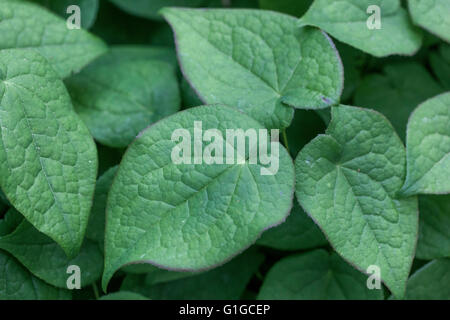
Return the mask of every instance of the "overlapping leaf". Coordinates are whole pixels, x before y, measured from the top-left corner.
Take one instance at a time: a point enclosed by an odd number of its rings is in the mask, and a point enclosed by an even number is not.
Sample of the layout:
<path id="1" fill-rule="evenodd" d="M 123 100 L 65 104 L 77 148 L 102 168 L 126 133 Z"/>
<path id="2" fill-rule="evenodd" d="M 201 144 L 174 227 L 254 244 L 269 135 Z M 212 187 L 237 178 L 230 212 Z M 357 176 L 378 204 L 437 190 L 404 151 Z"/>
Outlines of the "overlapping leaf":
<path id="1" fill-rule="evenodd" d="M 446 0 L 408 0 L 408 6 L 413 22 L 450 43 L 450 22 L 449 18 L 450 14 L 450 2 Z"/>

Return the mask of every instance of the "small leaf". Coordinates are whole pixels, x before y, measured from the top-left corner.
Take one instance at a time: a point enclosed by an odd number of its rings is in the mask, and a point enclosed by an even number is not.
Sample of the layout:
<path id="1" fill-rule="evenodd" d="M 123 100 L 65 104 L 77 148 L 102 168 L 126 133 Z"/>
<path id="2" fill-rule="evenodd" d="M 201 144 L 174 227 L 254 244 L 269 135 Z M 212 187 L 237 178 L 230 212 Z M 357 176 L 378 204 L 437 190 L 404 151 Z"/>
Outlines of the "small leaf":
<path id="1" fill-rule="evenodd" d="M 450 259 L 440 259 L 431 261 L 413 274 L 408 281 L 405 299 L 410 300 L 450 300 L 450 286 L 448 285 L 450 282 Z"/>
<path id="2" fill-rule="evenodd" d="M 381 278 L 394 294 L 399 297 L 403 296 L 414 253 L 417 234 L 418 214 L 416 197 L 398 199 L 394 196 L 404 182 L 405 168 L 405 151 L 401 141 L 395 133 L 392 127 L 382 115 L 374 111 L 348 106 L 332 107 L 332 119 L 325 135 L 320 135 L 302 149 L 296 159 L 296 195 L 299 202 L 306 212 L 315 220 L 337 252 L 359 270 L 366 271 L 369 266 L 376 265 L 381 269 Z"/>
<path id="3" fill-rule="evenodd" d="M 0 300 L 67 300 L 71 299 L 71 292 L 67 290 L 59 289 L 53 287 L 40 280 L 32 275 L 12 257 L 0 249 L 0 280 Z"/>
<path id="4" fill-rule="evenodd" d="M 226 138 L 226 130 L 237 129 L 258 131 L 265 128 L 251 118 L 233 108 L 217 105 L 192 108 L 163 119 L 140 134 L 124 156 L 108 196 L 105 247 L 106 260 L 103 281 L 104 289 L 115 271 L 126 264 L 145 262 L 171 270 L 196 270 L 209 268 L 223 263 L 249 246 L 258 239 L 262 231 L 280 223 L 284 220 L 291 209 L 294 183 L 294 170 L 292 161 L 287 152 L 278 142 L 273 142 L 273 148 L 279 148 L 278 169 L 273 175 L 262 175 L 260 170 L 267 169 L 268 165 L 250 164 L 247 151 L 245 164 L 226 164 L 226 144 L 230 150 L 230 143 Z M 222 164 L 183 164 L 174 164 L 171 154 L 177 143 L 170 138 L 176 129 L 186 129 L 193 138 L 194 121 L 201 121 L 202 131 L 217 129 L 224 141 L 218 141 L 223 150 L 221 158 Z M 210 143 L 203 142 L 203 149 Z"/>
<path id="5" fill-rule="evenodd" d="M 339 1 L 331 0 L 315 0 L 307 12 L 300 20 L 300 26 L 310 25 L 318 27 L 324 30 L 339 40 L 361 50 L 377 57 L 381 57 L 395 54 L 412 55 L 421 47 L 422 36 L 419 30 L 411 25 L 407 12 L 400 5 L 400 0 L 394 0 L 385 1 L 381 0 L 343 0 Z M 381 29 L 369 29 L 367 25 L 369 19 L 374 13 L 367 13 L 368 7 L 374 5 L 378 6 L 380 10 Z"/>
<path id="6" fill-rule="evenodd" d="M 314 109 L 325 108 L 338 102 L 343 86 L 343 70 L 338 54 L 332 42 L 327 35 L 314 28 L 298 30 L 295 18 L 270 11 L 254 10 L 220 9 L 202 10 L 174 8 L 165 8 L 161 12 L 174 29 L 178 55 L 184 75 L 204 102 L 211 104 L 218 103 L 233 106 L 246 113 L 269 128 L 283 128 L 289 126 L 293 116 L 292 106 L 297 108 Z"/>
<path id="7" fill-rule="evenodd" d="M 250 249 L 222 266 L 200 274 L 176 280 L 154 284 L 148 279 L 135 283 L 130 287 L 124 284 L 120 290 L 132 290 L 150 298 L 156 300 L 232 300 L 240 298 L 252 276 L 264 260 L 264 256 L 255 250 Z"/>
<path id="8" fill-rule="evenodd" d="M 418 106 L 411 116 L 408 123 L 406 144 L 407 160 L 407 172 L 406 179 L 401 191 L 401 195 L 409 195 L 421 193 L 428 194 L 442 194 L 450 192 L 450 151 L 450 92 L 436 96 L 426 101 Z"/>
<path id="9" fill-rule="evenodd" d="M 446 257 L 450 257 L 450 195 L 443 195 L 439 196 L 431 195 L 419 196 L 419 233 L 416 254 L 416 258 L 427 260 Z"/>
<path id="10" fill-rule="evenodd" d="M 18 1 L 4 0 L 0 2 L 0 33 L 2 36 L 0 39 L 0 50 L 14 48 L 34 48 L 46 58 L 60 76 L 64 78 L 70 75 L 71 73 L 79 70 L 100 55 L 106 51 L 106 46 L 101 40 L 90 34 L 82 29 L 68 29 L 66 26 L 66 21 L 35 4 L 24 1 Z"/>
<path id="11" fill-rule="evenodd" d="M 383 299 L 383 294 L 382 290 L 378 289 L 369 290 L 366 285 L 367 277 L 363 274 L 349 265 L 344 261 L 335 253 L 330 254 L 324 250 L 316 250 L 301 254 L 286 257 L 277 262 L 268 272 L 258 295 L 258 299 L 263 300 L 269 299 L 282 300 L 342 300 L 346 299 L 355 300 Z"/>
<path id="12" fill-rule="evenodd" d="M 263 233 L 261 237 L 257 242 L 257 244 L 281 250 L 302 250 L 314 248 L 326 245 L 328 243 L 320 229 L 315 224 L 311 218 L 301 209 L 297 203 L 295 203 L 291 213 L 288 217 L 285 222 Z"/>
<path id="13" fill-rule="evenodd" d="M 81 245 L 88 220 L 95 184 L 97 169 L 97 155 L 95 145 L 86 127 L 73 111 L 69 96 L 62 82 L 44 58 L 34 51 L 13 49 L 0 51 L 0 70 L 5 76 L 0 78 L 0 185 L 13 206 L 21 213 L 40 231 L 49 236 L 62 246 L 66 253 L 72 256 L 76 255 Z"/>
<path id="14" fill-rule="evenodd" d="M 69 78 L 65 82 L 74 104 L 75 110 L 89 128 L 94 138 L 103 144 L 112 147 L 126 147 L 136 136 L 139 132 L 152 123 L 166 116 L 176 112 L 180 106 L 180 99 L 177 79 L 172 66 L 164 62 L 153 60 L 143 60 L 128 58 L 122 60 L 120 55 L 113 59 L 107 55 L 105 61 L 100 58 L 77 74 Z"/>
<path id="15" fill-rule="evenodd" d="M 450 42 L 450 22 L 449 18 L 450 14 L 450 2 L 447 0 L 408 0 L 408 6 L 413 22 L 418 25 L 427 30 L 431 33 L 443 39 L 448 42 Z"/>
<path id="16" fill-rule="evenodd" d="M 355 104 L 362 107 L 371 108 L 384 114 L 393 125 L 400 137 L 405 141 L 406 130 L 408 119 L 415 107 L 421 102 L 442 92 L 442 88 L 440 86 L 429 73 L 424 66 L 415 62 L 404 62 L 395 64 L 386 64 L 383 68 L 381 74 L 370 74 L 365 77 L 355 92 L 354 99 Z M 405 80 L 405 75 L 409 75 L 408 80 Z"/>

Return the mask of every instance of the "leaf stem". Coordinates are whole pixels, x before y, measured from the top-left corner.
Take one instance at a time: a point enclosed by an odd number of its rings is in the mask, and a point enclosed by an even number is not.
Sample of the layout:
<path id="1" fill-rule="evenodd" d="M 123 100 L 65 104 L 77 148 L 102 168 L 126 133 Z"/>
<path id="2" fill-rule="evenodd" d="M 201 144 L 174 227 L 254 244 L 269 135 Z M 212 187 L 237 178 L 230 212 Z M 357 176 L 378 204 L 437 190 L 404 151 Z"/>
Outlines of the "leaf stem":
<path id="1" fill-rule="evenodd" d="M 290 155 L 289 144 L 288 146 L 288 141 L 286 133 L 286 129 L 282 129 L 282 135 L 284 144 L 286 148 Z"/>
<path id="2" fill-rule="evenodd" d="M 96 299 L 97 301 L 99 298 L 99 294 L 97 286 L 95 282 L 92 284 L 93 291 Z"/>

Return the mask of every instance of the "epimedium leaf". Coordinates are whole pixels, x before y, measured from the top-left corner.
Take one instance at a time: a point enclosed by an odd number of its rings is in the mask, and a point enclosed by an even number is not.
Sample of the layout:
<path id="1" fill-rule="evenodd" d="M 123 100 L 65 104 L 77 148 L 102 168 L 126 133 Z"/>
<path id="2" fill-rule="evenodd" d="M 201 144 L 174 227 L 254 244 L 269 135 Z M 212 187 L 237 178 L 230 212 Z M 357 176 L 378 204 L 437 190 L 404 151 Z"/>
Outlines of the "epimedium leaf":
<path id="1" fill-rule="evenodd" d="M 105 63 L 101 57 L 79 73 L 67 79 L 65 83 L 72 98 L 75 110 L 88 127 L 94 138 L 102 144 L 112 147 L 125 147 L 135 138 L 137 134 L 150 124 L 166 116 L 178 111 L 180 106 L 180 97 L 177 78 L 172 65 L 156 60 L 130 59 L 126 58 L 122 60 L 120 55 L 110 59 L 107 54 Z"/>
<path id="2" fill-rule="evenodd" d="M 70 98 L 62 82 L 43 56 L 33 51 L 14 49 L 0 51 L 0 185 L 13 206 L 29 220 L 36 228 L 56 241 L 68 255 L 75 256 L 81 246 L 88 220 L 95 184 L 97 169 L 97 154 L 95 145 L 86 127 L 73 110 Z"/>
<path id="3" fill-rule="evenodd" d="M 412 55 L 421 47 L 422 35 L 420 31 L 410 23 L 408 14 L 401 6 L 399 0 L 392 0 L 388 1 L 378 0 L 315 0 L 304 16 L 300 18 L 299 26 L 311 25 L 321 28 L 337 39 L 354 47 L 377 57 L 381 57 L 395 54 Z M 374 5 L 378 7 L 380 11 L 380 15 L 381 29 L 369 29 L 367 24 L 370 17 L 375 12 L 367 13 L 369 7 Z"/>
<path id="4" fill-rule="evenodd" d="M 70 6 L 75 5 L 80 8 L 80 17 L 81 27 L 85 29 L 89 29 L 94 23 L 96 19 L 99 7 L 99 3 L 98 0 L 30 0 L 31 2 L 35 2 L 47 8 L 61 17 L 66 19 L 74 13 L 71 10 L 67 12 Z"/>
<path id="5" fill-rule="evenodd" d="M 369 290 L 366 284 L 367 276 L 355 269 L 344 261 L 339 255 L 320 249 L 301 254 L 293 255 L 284 258 L 277 262 L 269 271 L 265 278 L 262 286 L 258 295 L 258 299 L 263 300 L 269 299 L 282 300 L 343 300 L 347 299 L 354 300 L 379 300 L 383 299 L 383 291 L 380 289 Z"/>
<path id="6" fill-rule="evenodd" d="M 265 131 L 263 126 L 248 116 L 231 107 L 213 105 L 192 108 L 163 119 L 143 132 L 129 148 L 124 156 L 108 196 L 105 244 L 105 267 L 103 279 L 104 290 L 115 271 L 126 264 L 147 262 L 167 269 L 191 271 L 208 268 L 221 264 L 246 248 L 258 239 L 262 231 L 282 222 L 291 210 L 294 184 L 294 170 L 292 161 L 286 150 L 276 141 L 269 142 L 271 138 L 260 134 L 259 144 L 270 143 L 271 158 L 276 160 L 269 165 L 262 165 L 261 158 L 250 157 L 249 147 L 242 155 L 244 162 L 237 163 L 233 155 L 224 150 L 233 150 L 233 144 L 225 138 L 227 131 L 241 129 L 245 131 L 252 129 L 258 132 Z M 198 135 L 200 121 L 203 132 L 215 132 L 217 150 L 214 162 L 186 163 L 175 164 L 172 155 L 180 146 L 171 137 L 178 129 L 193 137 L 194 127 Z M 197 136 L 195 144 L 204 149 L 211 144 L 199 141 Z"/>
<path id="7" fill-rule="evenodd" d="M 450 192 L 450 158 L 450 91 L 427 100 L 418 106 L 411 115 L 408 122 L 406 143 L 407 165 L 407 173 L 405 182 L 400 193 L 405 196 L 419 193 L 432 194 L 444 194 Z"/>
<path id="8" fill-rule="evenodd" d="M 408 0 L 408 6 L 411 17 L 414 23 L 448 42 L 450 42 L 450 21 L 448 18 L 450 15 L 450 2 L 446 0 Z"/>
<path id="9" fill-rule="evenodd" d="M 429 56 L 429 61 L 432 69 L 434 73 L 446 90 L 450 90 L 450 44 L 441 43 L 436 52 L 432 52 Z"/>
<path id="10" fill-rule="evenodd" d="M 158 300 L 206 300 L 230 300 L 239 299 L 242 295 L 253 274 L 257 271 L 264 259 L 264 256 L 252 248 L 222 266 L 206 272 L 203 272 L 197 275 L 181 276 L 182 278 L 170 281 L 164 281 L 156 282 L 152 275 L 137 278 L 140 282 L 125 280 L 120 290 L 128 290 L 137 292 L 151 299 Z"/>
<path id="11" fill-rule="evenodd" d="M 450 195 L 421 195 L 419 198 L 419 233 L 416 254 L 416 258 L 427 260 L 429 260 L 446 257 L 450 257 Z"/>
<path id="12" fill-rule="evenodd" d="M 79 70 L 106 51 L 106 46 L 101 40 L 82 29 L 70 29 L 66 27 L 66 21 L 36 4 L 22 1 L 2 0 L 0 3 L 0 33 L 2 36 L 0 39 L 0 50 L 4 49 L 19 48 L 31 48 L 36 50 L 46 58 L 59 75 L 61 77 L 67 77 L 72 73 Z"/>
<path id="13" fill-rule="evenodd" d="M 330 38 L 324 33 L 314 28 L 298 29 L 294 17 L 270 11 L 235 9 L 212 9 L 204 10 L 173 8 L 164 8 L 161 12 L 174 30 L 177 52 L 183 73 L 204 102 L 210 104 L 219 103 L 235 107 L 249 115 L 269 128 L 283 128 L 289 126 L 293 116 L 292 107 L 310 109 L 325 108 L 338 102 L 343 86 L 343 71 L 339 56 Z"/>
<path id="14" fill-rule="evenodd" d="M 330 243 L 341 256 L 357 268 L 365 272 L 369 266 L 374 265 L 380 267 L 381 278 L 395 296 L 399 297 L 403 296 L 414 253 L 417 236 L 418 214 L 416 197 L 401 199 L 396 198 L 397 191 L 401 188 L 405 174 L 405 150 L 401 141 L 387 120 L 379 113 L 371 110 L 341 105 L 332 109 L 332 119 L 325 135 L 320 135 L 302 149 L 295 160 L 296 176 L 296 195 L 300 204 L 319 226 L 325 234 Z"/>
<path id="15" fill-rule="evenodd" d="M 314 248 L 326 245 L 328 243 L 322 232 L 313 221 L 300 207 L 297 203 L 294 203 L 292 211 L 285 222 L 263 233 L 257 244 L 281 250 L 302 250 Z"/>
<path id="16" fill-rule="evenodd" d="M 86 238 L 96 242 L 103 248 L 104 246 L 105 217 L 106 212 L 107 196 L 118 168 L 118 165 L 112 167 L 107 170 L 101 175 L 97 181 L 94 196 L 94 198 L 88 225 L 86 232 Z"/>
<path id="17" fill-rule="evenodd" d="M 132 292 L 128 291 L 118 291 L 120 292 L 116 292 L 105 295 L 99 298 L 99 300 L 147 300 L 149 299 L 137 293 Z"/>
<path id="18" fill-rule="evenodd" d="M 410 300 L 450 300 L 450 286 L 447 284 L 450 283 L 450 259 L 438 259 L 430 262 L 415 272 L 408 281 L 405 299 Z"/>
<path id="19" fill-rule="evenodd" d="M 67 300 L 71 299 L 71 291 L 56 288 L 33 276 L 12 257 L 7 253 L 1 250 L 0 251 L 0 280 L 0 300 Z"/>
<path id="20" fill-rule="evenodd" d="M 419 103 L 442 92 L 442 88 L 427 71 L 423 65 L 415 62 L 401 62 L 403 63 L 388 64 L 383 67 L 381 74 L 377 73 L 366 75 L 357 89 L 354 96 L 354 103 L 359 106 L 374 109 L 384 114 L 393 125 L 400 137 L 405 141 L 406 129 L 409 116 Z M 407 79 L 404 75 L 408 75 Z"/>

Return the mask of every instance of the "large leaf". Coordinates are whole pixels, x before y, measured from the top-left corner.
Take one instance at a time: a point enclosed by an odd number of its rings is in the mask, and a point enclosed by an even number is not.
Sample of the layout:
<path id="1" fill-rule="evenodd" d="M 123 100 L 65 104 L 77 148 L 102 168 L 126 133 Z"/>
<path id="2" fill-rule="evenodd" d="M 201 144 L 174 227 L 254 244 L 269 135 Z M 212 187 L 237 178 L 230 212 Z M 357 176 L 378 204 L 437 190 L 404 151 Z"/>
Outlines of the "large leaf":
<path id="1" fill-rule="evenodd" d="M 243 293 L 250 279 L 264 259 L 263 255 L 254 250 L 250 249 L 232 260 L 226 264 L 210 271 L 176 280 L 166 282 L 162 282 L 155 284 L 153 278 L 141 277 L 139 282 L 135 282 L 125 281 L 120 290 L 131 290 L 139 293 L 152 299 L 177 300 L 208 300 L 212 299 L 217 300 L 226 300 L 239 299 Z"/>
<path id="2" fill-rule="evenodd" d="M 138 133 L 150 124 L 166 116 L 176 112 L 180 106 L 180 99 L 177 79 L 173 67 L 167 63 L 155 60 L 136 59 L 119 56 L 112 58 L 106 55 L 106 59 L 100 58 L 77 74 L 69 78 L 65 82 L 74 104 L 75 110 L 87 125 L 95 139 L 108 146 L 115 147 L 125 147 L 135 138 Z"/>
<path id="3" fill-rule="evenodd" d="M 329 33 L 335 38 L 352 46 L 375 56 L 380 57 L 395 54 L 412 55 L 420 48 L 422 39 L 420 31 L 410 24 L 408 14 L 400 5 L 400 0 L 391 0 L 387 1 L 381 0 L 315 0 L 307 12 L 300 20 L 300 26 L 310 25 L 319 27 Z M 380 8 L 381 24 L 381 29 L 369 29 L 367 25 L 367 21 L 371 15 L 367 13 L 367 9 L 374 4 Z"/>
<path id="4" fill-rule="evenodd" d="M 420 193 L 431 194 L 442 194 L 450 192 L 450 98 L 450 92 L 436 96 L 426 101 L 419 105 L 411 116 L 408 122 L 406 143 L 407 147 L 407 172 L 406 179 L 401 191 L 403 195 L 408 195 Z"/>
<path id="5" fill-rule="evenodd" d="M 419 233 L 416 253 L 416 257 L 420 259 L 429 260 L 445 257 L 450 257 L 450 195 L 437 196 L 433 195 L 419 196 Z"/>
<path id="6" fill-rule="evenodd" d="M 414 273 L 408 281 L 405 299 L 414 300 L 450 300 L 450 259 L 441 259 L 437 260 L 433 260 Z"/>
<path id="7" fill-rule="evenodd" d="M 327 241 L 321 231 L 306 213 L 301 209 L 297 203 L 295 203 L 291 213 L 286 220 L 282 224 L 263 233 L 261 237 L 257 242 L 257 244 L 281 250 L 304 250 L 326 245 Z"/>
<path id="8" fill-rule="evenodd" d="M 380 267 L 382 280 L 396 296 L 402 297 L 414 254 L 417 235 L 418 214 L 416 197 L 397 199 L 395 195 L 404 181 L 405 169 L 405 150 L 401 141 L 385 118 L 377 112 L 348 106 L 332 107 L 332 120 L 325 135 L 320 135 L 302 149 L 295 161 L 296 171 L 296 197 L 307 213 L 314 219 L 324 232 L 331 244 L 341 256 L 362 271 L 366 271 L 369 266 L 374 265 Z"/>
<path id="9" fill-rule="evenodd" d="M 77 71 L 101 54 L 105 52 L 106 48 L 102 41 L 82 29 L 67 29 L 65 20 L 56 16 L 38 5 L 28 2 L 9 0 L 2 0 L 0 3 L 0 33 L 2 36 L 0 39 L 0 50 L 11 48 L 34 48 L 46 58 L 61 77 L 67 77 L 73 72 Z"/>
<path id="10" fill-rule="evenodd" d="M 279 148 L 279 169 L 265 176 L 268 165 L 262 165 L 259 156 L 254 165 L 249 159 L 249 147 L 245 151 L 245 163 L 229 164 L 232 155 L 226 153 L 226 148 L 233 150 L 233 143 L 225 138 L 227 129 L 253 129 L 259 132 L 263 127 L 251 118 L 233 108 L 217 105 L 192 108 L 161 120 L 142 133 L 130 147 L 124 156 L 108 196 L 105 244 L 105 269 L 103 279 L 104 290 L 114 272 L 125 264 L 145 262 L 169 269 L 182 270 L 197 270 L 212 267 L 223 263 L 255 242 L 263 230 L 281 223 L 291 210 L 294 182 L 294 170 L 292 161 L 287 152 L 278 142 L 273 142 L 273 148 Z M 223 164 L 182 164 L 174 164 L 171 154 L 179 144 L 171 138 L 176 129 L 186 129 L 193 138 L 194 121 L 201 121 L 202 130 L 217 129 L 216 144 L 223 148 L 223 154 L 217 156 Z M 258 143 L 269 143 L 270 138 L 262 137 Z M 205 147 L 211 144 L 204 141 L 196 144 Z"/>
<path id="11" fill-rule="evenodd" d="M 86 127 L 73 111 L 70 98 L 61 80 L 42 56 L 33 51 L 12 49 L 0 51 L 0 185 L 13 206 L 19 211 L 39 230 L 58 242 L 68 255 L 75 255 L 81 246 L 88 219 L 94 189 L 97 170 L 97 155 L 95 145 Z"/>
<path id="12" fill-rule="evenodd" d="M 344 261 L 335 253 L 329 253 L 324 250 L 316 250 L 307 253 L 289 256 L 280 260 L 271 268 L 266 276 L 257 298 L 263 300 L 267 299 L 296 300 L 339 300 L 348 299 L 355 300 L 360 299 L 364 300 L 371 299 L 383 299 L 383 292 L 379 289 L 368 290 L 366 283 L 368 277 L 356 270 Z"/>
<path id="13" fill-rule="evenodd" d="M 408 6 L 413 22 L 427 30 L 433 34 L 443 39 L 448 42 L 450 42 L 450 2 L 447 0 L 408 0 Z"/>
<path id="14" fill-rule="evenodd" d="M 178 55 L 184 75 L 195 89 L 203 101 L 210 104 L 219 103 L 235 107 L 251 116 L 269 128 L 280 128 L 289 126 L 293 116 L 293 110 L 289 106 L 310 109 L 324 108 L 337 103 L 343 86 L 343 71 L 339 57 L 331 40 L 322 32 L 313 28 L 299 30 L 296 26 L 296 18 L 270 11 L 254 10 L 236 10 L 226 9 L 204 10 L 166 8 L 161 12 L 174 29 Z"/>
<path id="15" fill-rule="evenodd" d="M 0 300 L 48 300 L 71 299 L 71 295 L 70 291 L 52 287 L 41 280 L 33 276 L 12 257 L 8 254 L 1 250 L 0 251 Z"/>
<path id="16" fill-rule="evenodd" d="M 46 7 L 63 18 L 66 19 L 74 13 L 67 13 L 67 10 L 70 6 L 75 5 L 79 6 L 81 15 L 80 16 L 81 28 L 89 29 L 94 23 L 96 19 L 99 5 L 99 0 L 30 0 L 38 3 Z"/>
<path id="17" fill-rule="evenodd" d="M 35 229 L 28 221 L 24 220 L 20 224 L 12 233 L 0 237 L 0 248 L 6 250 L 25 266 L 32 274 L 52 285 L 62 288 L 67 288 L 66 283 L 68 276 L 66 270 L 71 265 L 75 265 L 79 266 L 82 273 L 81 284 L 83 287 L 99 279 L 101 275 L 103 259 L 102 254 L 97 244 L 89 240 L 85 240 L 79 254 L 74 259 L 68 259 L 66 255 L 59 245 L 46 236 Z M 19 212 L 8 212 L 7 216 L 10 215 L 19 215 Z M 15 211 L 13 208 L 9 211 Z"/>
<path id="18" fill-rule="evenodd" d="M 419 103 L 442 92 L 442 89 L 434 79 L 428 72 L 423 65 L 413 62 L 389 64 L 384 66 L 381 74 L 370 74 L 365 77 L 357 89 L 354 98 L 354 104 L 363 107 L 372 108 L 384 114 L 390 120 L 400 137 L 405 141 L 407 123 L 410 115 Z M 408 74 L 408 78 L 404 77 Z"/>

